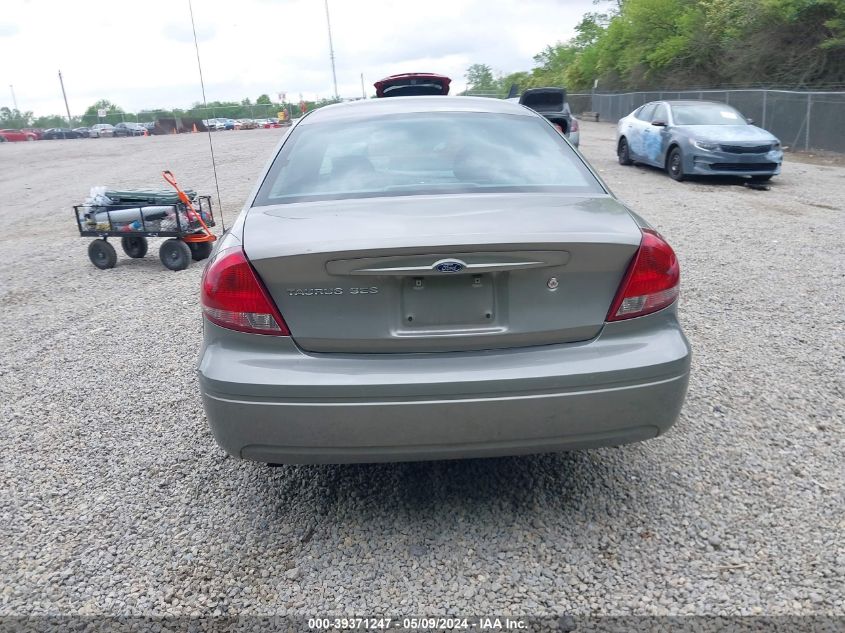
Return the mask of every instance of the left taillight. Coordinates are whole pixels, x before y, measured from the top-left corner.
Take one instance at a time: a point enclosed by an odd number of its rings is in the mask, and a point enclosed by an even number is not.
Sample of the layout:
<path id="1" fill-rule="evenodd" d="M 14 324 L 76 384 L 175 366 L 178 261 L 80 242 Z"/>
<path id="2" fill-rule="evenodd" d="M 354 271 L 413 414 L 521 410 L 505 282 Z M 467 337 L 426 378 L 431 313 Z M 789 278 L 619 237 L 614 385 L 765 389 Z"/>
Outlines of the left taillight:
<path id="1" fill-rule="evenodd" d="M 250 263 L 241 246 L 225 249 L 216 254 L 203 273 L 201 292 L 201 301 L 205 317 L 211 322 L 221 327 L 247 333 L 281 336 L 290 336 L 290 331 L 265 287 Z"/>
<path id="2" fill-rule="evenodd" d="M 579 123 L 577 119 L 573 117 L 571 119 L 570 129 L 570 133 L 573 132 L 578 132 L 579 130 Z"/>

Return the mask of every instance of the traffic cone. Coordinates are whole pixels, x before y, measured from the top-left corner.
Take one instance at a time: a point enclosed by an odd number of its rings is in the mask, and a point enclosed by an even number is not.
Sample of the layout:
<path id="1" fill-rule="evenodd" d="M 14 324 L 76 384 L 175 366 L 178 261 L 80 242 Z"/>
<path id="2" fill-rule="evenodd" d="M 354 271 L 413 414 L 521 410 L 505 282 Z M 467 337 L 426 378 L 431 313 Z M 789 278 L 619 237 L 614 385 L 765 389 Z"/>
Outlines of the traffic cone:
<path id="1" fill-rule="evenodd" d="M 196 123 L 193 123 L 192 128 L 192 133 L 197 133 L 198 130 L 197 129 Z"/>
<path id="2" fill-rule="evenodd" d="M 172 128 L 172 132 L 170 133 L 175 134 L 178 132 L 176 132 L 176 128 L 174 128 L 176 127 Z"/>
<path id="3" fill-rule="evenodd" d="M 145 137 L 149 136 L 149 134 L 147 128 L 145 128 L 144 131 L 144 135 Z"/>

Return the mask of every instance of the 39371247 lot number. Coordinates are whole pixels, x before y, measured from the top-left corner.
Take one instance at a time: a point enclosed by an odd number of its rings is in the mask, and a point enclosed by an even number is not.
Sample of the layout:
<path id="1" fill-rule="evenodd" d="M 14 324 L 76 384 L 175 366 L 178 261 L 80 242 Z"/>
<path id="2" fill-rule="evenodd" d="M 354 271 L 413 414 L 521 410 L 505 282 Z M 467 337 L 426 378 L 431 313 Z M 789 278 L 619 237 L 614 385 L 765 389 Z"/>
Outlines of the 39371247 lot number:
<path id="1" fill-rule="evenodd" d="M 378 618 L 351 617 L 347 618 L 308 618 L 308 629 L 313 630 L 386 630 L 391 628 L 393 621 L 391 618 Z"/>

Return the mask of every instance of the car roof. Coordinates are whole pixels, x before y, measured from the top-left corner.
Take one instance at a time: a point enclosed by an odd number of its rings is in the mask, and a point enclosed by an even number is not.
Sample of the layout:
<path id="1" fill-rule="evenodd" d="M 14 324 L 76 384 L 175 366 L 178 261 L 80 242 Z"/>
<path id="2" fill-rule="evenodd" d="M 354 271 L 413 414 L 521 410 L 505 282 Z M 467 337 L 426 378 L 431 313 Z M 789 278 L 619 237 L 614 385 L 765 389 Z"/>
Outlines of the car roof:
<path id="1" fill-rule="evenodd" d="M 691 100 L 657 100 L 648 102 L 643 105 L 648 105 L 652 103 L 665 103 L 671 106 L 682 105 L 712 105 L 734 107 L 723 102 L 704 100 L 689 99 Z"/>
<path id="2" fill-rule="evenodd" d="M 361 119 L 391 114 L 438 112 L 471 112 L 518 115 L 525 116 L 539 116 L 531 110 L 520 105 L 501 99 L 478 97 L 428 95 L 424 96 L 395 97 L 380 99 L 371 99 L 330 105 L 314 110 L 302 119 L 300 125 L 336 120 Z"/>

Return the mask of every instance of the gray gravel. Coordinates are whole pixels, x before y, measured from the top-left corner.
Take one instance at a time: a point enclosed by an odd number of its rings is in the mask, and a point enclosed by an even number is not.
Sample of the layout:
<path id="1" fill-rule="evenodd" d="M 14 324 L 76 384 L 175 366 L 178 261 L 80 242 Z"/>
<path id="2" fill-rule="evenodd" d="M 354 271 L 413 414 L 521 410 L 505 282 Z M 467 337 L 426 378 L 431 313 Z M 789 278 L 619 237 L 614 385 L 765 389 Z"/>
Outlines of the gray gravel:
<path id="1" fill-rule="evenodd" d="M 160 267 L 154 248 L 144 261 L 121 257 L 114 271 L 93 269 L 69 211 L 93 185 L 150 186 L 167 167 L 186 185 L 213 193 L 205 135 L 6 144 L 0 147 L 0 303 L 0 464 L 0 614 L 78 613 L 207 614 L 433 613 L 758 614 L 845 614 L 843 528 L 843 361 L 845 168 L 789 162 L 769 192 L 753 191 L 730 182 L 675 183 L 656 170 L 615 165 L 610 125 L 583 124 L 583 150 L 617 194 L 657 226 L 678 250 L 684 275 L 681 315 L 695 352 L 689 396 L 678 425 L 663 438 L 628 447 L 525 458 L 364 466 L 269 468 L 231 459 L 215 446 L 204 419 L 193 371 L 200 335 L 197 289 L 201 266 L 175 274 Z M 278 129 L 215 134 L 222 198 L 230 220 L 280 136 Z"/>

